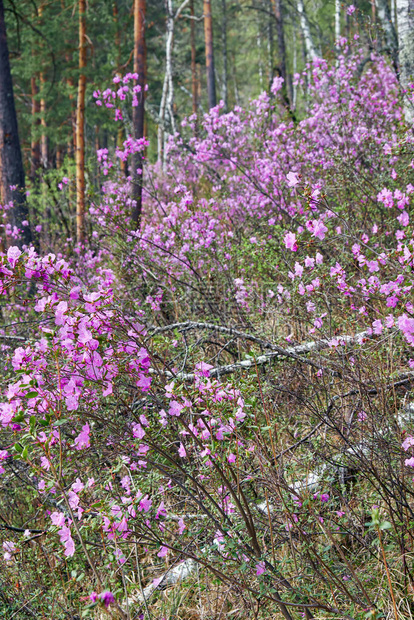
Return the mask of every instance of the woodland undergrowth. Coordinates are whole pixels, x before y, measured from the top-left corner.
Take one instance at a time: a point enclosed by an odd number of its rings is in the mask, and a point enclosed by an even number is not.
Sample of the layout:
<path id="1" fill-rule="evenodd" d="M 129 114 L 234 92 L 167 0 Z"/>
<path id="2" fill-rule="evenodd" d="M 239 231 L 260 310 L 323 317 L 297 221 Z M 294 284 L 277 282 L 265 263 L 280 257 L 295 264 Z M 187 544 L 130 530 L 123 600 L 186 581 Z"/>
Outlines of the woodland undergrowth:
<path id="1" fill-rule="evenodd" d="M 0 414 L 0 530 L 3 550 L 0 575 L 0 618 L 102 618 L 188 619 L 411 618 L 413 613 L 414 403 L 411 393 L 414 376 L 414 246 L 411 207 L 414 190 L 413 132 L 405 125 L 398 82 L 386 59 L 349 49 L 343 41 L 343 54 L 334 65 L 318 59 L 296 80 L 306 108 L 302 120 L 293 119 L 283 106 L 281 78 L 275 79 L 270 93 L 226 114 L 220 104 L 202 119 L 190 116 L 170 139 L 163 162 L 143 168 L 144 207 L 140 229 L 131 229 L 131 180 L 121 175 L 120 163 L 145 150 L 148 142 L 128 138 L 116 152 L 100 149 L 94 190 L 90 182 L 87 241 L 83 247 L 73 245 L 73 170 L 49 179 L 47 210 L 36 187 L 29 198 L 36 247 L 21 248 L 18 231 L 4 225 L 8 248 L 0 258 L 2 376 Z M 95 93 L 96 104 L 118 124 L 127 121 L 134 98 L 131 73 Z M 175 583 L 166 579 L 179 565 L 187 569 Z"/>

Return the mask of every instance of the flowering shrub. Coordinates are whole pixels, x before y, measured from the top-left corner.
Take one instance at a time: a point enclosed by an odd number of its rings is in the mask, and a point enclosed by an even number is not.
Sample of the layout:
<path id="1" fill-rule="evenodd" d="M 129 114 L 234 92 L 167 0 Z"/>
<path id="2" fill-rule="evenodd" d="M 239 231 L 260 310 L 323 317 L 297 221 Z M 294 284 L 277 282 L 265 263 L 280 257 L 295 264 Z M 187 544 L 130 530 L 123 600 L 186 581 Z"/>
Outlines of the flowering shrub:
<path id="1" fill-rule="evenodd" d="M 224 114 L 220 105 L 205 116 L 201 134 L 192 136 L 195 118 L 185 121 L 182 134 L 170 138 L 167 163 L 146 167 L 144 216 L 141 230 L 130 230 L 129 183 L 118 176 L 115 162 L 146 146 L 129 138 L 113 156 L 107 151 L 98 154 L 106 180 L 101 195 L 90 204 L 90 245 L 72 256 L 57 252 L 44 255 L 11 245 L 0 261 L 4 345 L 0 458 L 7 513 L 2 517 L 4 578 L 10 592 L 26 601 L 30 591 L 42 598 L 26 604 L 33 613 L 95 617 L 100 614 L 123 618 L 174 616 L 173 606 L 166 613 L 161 588 L 188 579 L 188 598 L 203 601 L 201 583 L 241 617 L 337 617 L 358 618 L 411 612 L 408 593 L 413 581 L 411 558 L 413 410 L 410 395 L 414 364 L 413 235 L 410 219 L 413 184 L 412 137 L 405 129 L 395 78 L 385 62 L 374 56 L 367 67 L 361 52 L 341 58 L 335 68 L 320 60 L 312 66 L 307 115 L 297 124 L 286 118 L 277 98 L 280 80 L 247 109 Z M 121 122 L 127 115 L 128 80 L 97 95 Z M 71 181 L 64 177 L 59 190 L 63 195 Z M 296 76 L 298 87 L 304 87 L 303 76 Z"/>

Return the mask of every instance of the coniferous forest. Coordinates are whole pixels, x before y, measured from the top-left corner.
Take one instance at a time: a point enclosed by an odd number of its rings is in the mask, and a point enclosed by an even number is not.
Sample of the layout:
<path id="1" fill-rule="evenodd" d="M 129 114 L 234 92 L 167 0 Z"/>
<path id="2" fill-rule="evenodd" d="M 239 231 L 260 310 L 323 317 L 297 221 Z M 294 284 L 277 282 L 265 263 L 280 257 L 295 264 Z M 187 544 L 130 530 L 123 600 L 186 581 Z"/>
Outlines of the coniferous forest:
<path id="1" fill-rule="evenodd" d="M 414 0 L 236 0 L 0 0 L 0 618 L 7 620 L 228 620 L 412 620 L 414 613 L 414 89 Z"/>

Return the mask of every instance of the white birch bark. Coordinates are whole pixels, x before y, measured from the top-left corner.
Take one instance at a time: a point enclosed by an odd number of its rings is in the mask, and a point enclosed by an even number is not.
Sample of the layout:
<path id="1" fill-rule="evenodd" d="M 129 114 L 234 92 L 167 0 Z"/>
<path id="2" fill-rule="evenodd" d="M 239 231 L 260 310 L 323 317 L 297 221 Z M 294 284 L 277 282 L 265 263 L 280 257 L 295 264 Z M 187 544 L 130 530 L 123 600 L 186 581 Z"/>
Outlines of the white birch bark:
<path id="1" fill-rule="evenodd" d="M 400 75 L 400 84 L 403 91 L 404 111 L 406 120 L 408 124 L 412 125 L 414 118 L 414 108 L 411 94 L 412 92 L 411 85 L 414 81 L 414 0 L 397 0 L 398 39 L 399 39 L 398 55 Z"/>
<path id="2" fill-rule="evenodd" d="M 341 5 L 340 0 L 335 0 L 335 42 L 337 49 L 339 48 L 338 43 L 339 40 L 341 35 Z"/>
<path id="3" fill-rule="evenodd" d="M 376 0 L 376 5 L 378 14 L 384 31 L 387 48 L 388 48 L 393 58 L 393 59 L 397 57 L 398 43 L 396 31 L 395 26 L 392 20 L 390 8 L 388 4 L 388 0 Z"/>
<path id="4" fill-rule="evenodd" d="M 184 0 L 174 15 L 173 8 L 173 0 L 166 0 L 167 17 L 166 32 L 166 67 L 162 94 L 159 113 L 158 126 L 157 146 L 158 154 L 158 162 L 163 158 L 165 139 L 166 113 L 168 112 L 172 132 L 174 133 L 176 129 L 173 108 L 174 97 L 173 76 L 173 51 L 174 29 L 175 20 L 178 18 L 184 8 L 189 4 L 189 0 Z"/>
<path id="5" fill-rule="evenodd" d="M 169 14 L 167 32 L 168 33 L 169 45 L 167 45 L 166 64 L 166 74 L 168 77 L 168 93 L 166 102 L 170 120 L 171 129 L 173 134 L 175 133 L 175 122 L 173 110 L 174 93 L 173 80 L 173 75 L 172 54 L 173 48 L 174 26 L 173 4 L 172 0 L 168 0 L 168 16 Z"/>
<path id="6" fill-rule="evenodd" d="M 257 29 L 256 41 L 258 56 L 258 63 L 259 83 L 260 89 L 262 92 L 263 88 L 263 68 L 261 50 L 262 46 L 261 35 L 260 27 L 260 23 L 258 20 Z"/>
<path id="7" fill-rule="evenodd" d="M 225 112 L 228 112 L 228 67 L 227 34 L 227 9 L 226 0 L 222 0 L 222 53 L 223 59 L 222 82 L 222 96 L 224 103 L 224 108 Z"/>
<path id="8" fill-rule="evenodd" d="M 172 50 L 173 42 L 174 22 L 172 12 L 170 10 L 171 0 L 169 0 L 167 4 L 167 20 L 166 29 L 167 33 L 166 40 L 166 66 L 161 100 L 160 105 L 158 129 L 158 161 L 162 160 L 164 149 L 164 139 L 167 104 L 167 99 L 169 99 L 168 103 L 171 105 L 171 97 L 169 91 L 172 84 L 172 76 L 170 76 L 170 71 L 172 71 Z"/>
<path id="9" fill-rule="evenodd" d="M 298 4 L 297 6 L 300 19 L 300 24 L 304 39 L 307 58 L 311 61 L 319 57 L 311 32 L 309 23 L 305 9 L 304 2 L 303 0 L 298 0 Z"/>
<path id="10" fill-rule="evenodd" d="M 297 31 L 295 27 L 293 30 L 293 75 L 296 75 L 297 71 Z M 293 85 L 293 107 L 294 111 L 296 109 L 297 97 L 297 86 L 296 79 Z"/>

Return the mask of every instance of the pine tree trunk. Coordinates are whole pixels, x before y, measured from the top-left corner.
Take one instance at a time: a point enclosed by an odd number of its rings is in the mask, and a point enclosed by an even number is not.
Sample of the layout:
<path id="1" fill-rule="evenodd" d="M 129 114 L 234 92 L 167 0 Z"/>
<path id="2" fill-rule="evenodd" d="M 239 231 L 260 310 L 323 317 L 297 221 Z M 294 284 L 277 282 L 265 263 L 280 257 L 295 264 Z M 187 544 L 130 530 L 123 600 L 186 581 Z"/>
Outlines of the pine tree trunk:
<path id="1" fill-rule="evenodd" d="M 29 219 L 27 206 L 25 198 L 25 178 L 19 139 L 16 113 L 15 108 L 6 32 L 3 0 L 0 0 L 0 200 L 3 204 L 13 201 L 13 207 L 8 211 L 9 223 L 12 228 L 16 227 L 22 231 L 22 242 L 28 244 L 32 241 L 30 227 L 22 225 L 22 222 Z"/>
<path id="2" fill-rule="evenodd" d="M 398 61 L 399 59 L 400 82 L 404 95 L 404 111 L 407 123 L 412 124 L 414 120 L 414 108 L 411 100 L 413 92 L 410 86 L 414 81 L 414 0 L 397 0 L 397 10 L 398 30 L 399 48 Z"/>
<path id="3" fill-rule="evenodd" d="M 113 15 L 115 26 L 115 43 L 117 63 L 117 72 L 121 72 L 121 41 L 119 23 L 119 14 L 117 0 L 114 0 L 113 5 Z"/>
<path id="4" fill-rule="evenodd" d="M 146 11 L 146 0 L 134 0 L 134 72 L 138 74 L 137 84 L 141 89 L 138 95 L 139 105 L 135 107 L 133 111 L 133 120 L 134 138 L 138 140 L 144 138 L 144 114 L 146 71 L 145 19 Z M 138 153 L 134 153 L 132 159 L 132 169 L 131 173 L 132 181 L 131 196 L 133 204 L 131 216 L 133 225 L 137 230 L 140 226 L 142 209 L 142 194 L 143 172 L 144 157 L 142 151 Z"/>
<path id="5" fill-rule="evenodd" d="M 46 81 L 43 71 L 40 75 L 40 90 L 41 94 L 40 107 L 41 130 L 40 153 L 41 165 L 45 170 L 48 166 L 48 144 L 46 126 L 46 102 L 44 97 L 44 93 L 46 88 Z"/>
<path id="6" fill-rule="evenodd" d="M 287 105 L 292 109 L 292 102 L 293 98 L 291 81 L 287 71 L 287 61 L 284 31 L 284 24 L 282 0 L 272 0 L 273 8 L 276 20 L 277 35 L 279 59 L 280 74 L 284 81 L 284 86 L 283 90 L 286 100 Z"/>
<path id="7" fill-rule="evenodd" d="M 85 115 L 86 63 L 86 21 L 85 17 L 86 9 L 86 0 L 79 0 L 79 72 L 78 91 L 76 117 L 76 217 L 77 243 L 83 243 L 85 239 L 85 137 L 84 135 Z"/>
<path id="8" fill-rule="evenodd" d="M 62 145 L 58 145 L 56 151 L 56 168 L 59 169 L 61 168 L 64 160 L 64 151 Z"/>
<path id="9" fill-rule="evenodd" d="M 206 65 L 207 79 L 208 107 L 210 109 L 216 106 L 216 98 L 215 75 L 214 60 L 213 37 L 213 27 L 211 5 L 211 0 L 203 0 L 204 29 L 205 39 L 205 47 Z"/>

